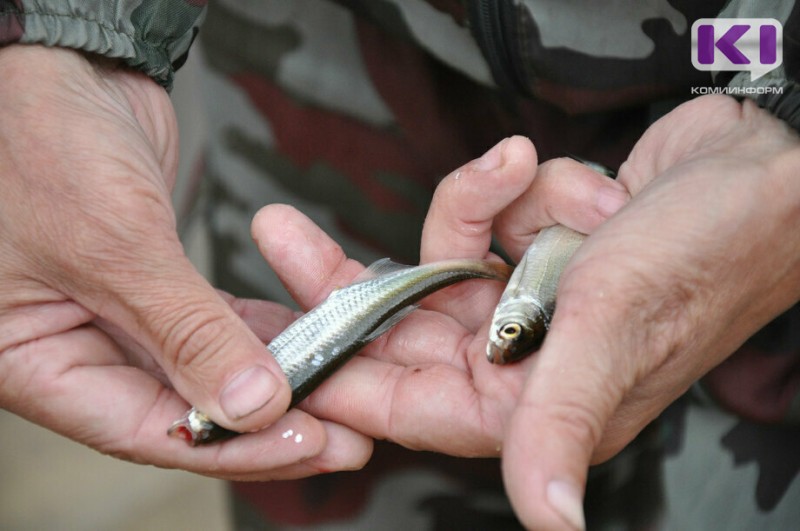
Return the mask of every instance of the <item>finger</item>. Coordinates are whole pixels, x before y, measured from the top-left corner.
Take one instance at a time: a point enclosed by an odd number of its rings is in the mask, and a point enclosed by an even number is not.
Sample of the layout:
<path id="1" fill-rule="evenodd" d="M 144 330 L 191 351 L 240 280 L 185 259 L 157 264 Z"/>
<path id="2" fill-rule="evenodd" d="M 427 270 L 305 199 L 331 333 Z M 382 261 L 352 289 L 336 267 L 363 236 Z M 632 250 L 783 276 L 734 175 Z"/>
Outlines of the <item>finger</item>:
<path id="1" fill-rule="evenodd" d="M 243 434 L 218 444 L 189 448 L 183 441 L 167 436 L 162 427 L 165 420 L 172 419 L 186 411 L 186 403 L 176 395 L 167 393 L 162 403 L 152 409 L 134 438 L 119 438 L 99 448 L 103 451 L 124 459 L 170 468 L 176 468 L 223 479 L 239 481 L 255 481 L 293 479 L 319 473 L 360 469 L 368 460 L 372 451 L 372 439 L 346 428 L 328 423 L 324 424 L 303 411 L 292 409 L 270 426 L 257 432 Z"/>
<path id="2" fill-rule="evenodd" d="M 508 494 L 518 516 L 526 527 L 536 529 L 583 529 L 585 525 L 582 509 L 582 500 L 588 468 L 612 414 L 622 399 L 624 389 L 628 388 L 625 368 L 615 363 L 615 352 L 603 339 L 604 335 L 587 328 L 597 320 L 583 314 L 573 306 L 561 307 L 562 314 L 556 316 L 545 343 L 537 355 L 536 366 L 531 373 L 510 420 L 503 447 L 503 474 Z M 572 317 L 562 318 L 565 311 Z"/>
<path id="3" fill-rule="evenodd" d="M 487 258 L 492 240 L 493 219 L 530 186 L 536 172 L 537 156 L 533 144 L 525 137 L 512 137 L 503 140 L 479 159 L 471 162 L 447 176 L 436 189 L 423 229 L 421 245 L 421 259 L 422 263 L 453 258 Z M 493 283 L 481 282 L 469 282 L 450 287 L 427 298 L 424 306 L 454 316 L 471 331 L 477 329 L 496 303 L 502 286 Z"/>
<path id="4" fill-rule="evenodd" d="M 532 143 L 525 137 L 512 137 L 503 140 L 479 159 L 471 162 L 447 176 L 436 189 L 423 229 L 421 248 L 421 262 L 429 262 L 451 258 L 484 258 L 491 243 L 492 222 L 495 216 L 527 189 L 536 174 L 537 155 Z"/>
<path id="5" fill-rule="evenodd" d="M 294 299 L 302 308 L 307 309 L 315 306 L 325 299 L 331 291 L 350 284 L 359 273 L 364 270 L 364 266 L 353 260 L 347 258 L 342 248 L 306 216 L 288 205 L 272 204 L 261 209 L 254 218 L 252 225 L 253 237 L 260 251 Z"/>
<path id="6" fill-rule="evenodd" d="M 47 336 L 57 334 L 78 326 L 88 323 L 94 316 L 91 312 L 72 301 L 62 300 L 39 304 L 33 304 L 8 310 L 0 315 L 0 352 L 13 346 L 29 342 Z"/>
<path id="7" fill-rule="evenodd" d="M 579 162 L 567 158 L 551 159 L 540 165 L 530 187 L 498 216 L 495 225 L 495 232 L 500 243 L 513 259 L 518 260 L 530 244 L 535 234 L 542 228 L 556 224 L 561 224 L 588 235 L 606 219 L 617 211 L 629 200 L 630 196 L 623 185 Z"/>
<path id="8" fill-rule="evenodd" d="M 243 435 L 219 445 L 189 448 L 183 442 L 167 436 L 165 427 L 187 409 L 187 402 L 142 371 L 121 365 L 125 358 L 106 335 L 91 327 L 83 327 L 4 351 L 0 366 L 7 378 L 2 388 L 2 405 L 32 421 L 103 452 L 127 460 L 170 468 L 178 468 L 225 479 L 282 479 L 307 475 L 313 471 L 360 468 L 370 456 L 371 440 L 346 428 L 322 424 L 306 413 L 293 409 L 268 428 L 260 432 Z"/>
<path id="9" fill-rule="evenodd" d="M 114 268 L 101 261 L 94 271 L 84 273 L 74 283 L 72 296 L 115 327 L 121 330 L 153 356 L 180 395 L 220 424 L 236 431 L 252 431 L 270 424 L 286 411 L 290 398 L 290 392 L 283 373 L 258 338 L 234 311 L 197 271 L 185 256 L 177 239 L 167 230 L 160 236 L 150 235 L 154 241 L 139 245 L 122 245 Z M 97 278 L 98 286 L 88 296 L 80 283 L 86 278 Z"/>
<path id="10" fill-rule="evenodd" d="M 191 448 L 181 441 L 170 438 L 168 444 L 160 437 L 152 445 L 133 449 L 138 456 L 161 466 L 176 467 L 205 475 L 233 481 L 258 481 L 295 479 L 323 473 L 360 469 L 368 461 L 373 449 L 373 440 L 344 426 L 329 422 L 321 422 L 299 409 L 293 409 L 268 428 L 258 432 L 241 435 L 218 444 Z M 150 453 L 141 452 L 150 449 Z"/>
<path id="11" fill-rule="evenodd" d="M 323 421 L 321 423 L 327 434 L 327 444 L 321 453 L 295 465 L 285 467 L 272 473 L 272 479 L 296 479 L 324 473 L 339 471 L 359 470 L 367 463 L 372 454 L 374 444 L 372 439 L 345 426 L 333 422 Z M 297 436 L 284 431 L 281 436 L 285 438 L 292 438 Z"/>

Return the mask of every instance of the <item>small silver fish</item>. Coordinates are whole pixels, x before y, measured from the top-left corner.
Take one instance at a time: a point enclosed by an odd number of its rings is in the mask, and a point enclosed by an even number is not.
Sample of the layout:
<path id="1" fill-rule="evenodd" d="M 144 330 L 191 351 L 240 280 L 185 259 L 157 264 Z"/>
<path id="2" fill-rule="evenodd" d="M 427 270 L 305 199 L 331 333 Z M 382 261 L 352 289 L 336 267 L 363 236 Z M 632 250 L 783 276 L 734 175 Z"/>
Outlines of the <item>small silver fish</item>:
<path id="1" fill-rule="evenodd" d="M 584 240 L 585 236 L 562 225 L 555 225 L 541 230 L 518 264 L 494 312 L 487 347 L 487 357 L 491 363 L 504 364 L 522 359 L 540 346 L 547 332 L 555 308 L 556 292 L 561 274 L 571 257 Z"/>
<path id="2" fill-rule="evenodd" d="M 556 225 L 541 230 L 523 256 L 516 268 L 495 310 L 490 329 L 486 352 L 490 363 L 505 364 L 520 360 L 540 347 L 549 328 L 556 304 L 556 293 L 561 275 L 571 257 L 584 240 L 586 236 L 561 225 Z M 570 154 L 571 158 L 608 177 L 615 178 L 617 172 L 597 163 Z"/>
<path id="3" fill-rule="evenodd" d="M 481 278 L 508 281 L 512 268 L 506 264 L 479 260 L 450 260 L 417 266 L 405 266 L 383 259 L 374 263 L 366 270 L 364 279 L 332 292 L 327 299 L 292 324 L 270 342 L 267 347 L 286 375 L 292 390 L 291 407 L 300 402 L 360 349 L 387 331 L 414 310 L 418 301 L 433 292 L 462 280 Z M 215 424 L 204 414 L 192 408 L 167 431 L 170 436 L 182 438 L 192 445 L 204 444 L 228 438 L 238 434 Z"/>

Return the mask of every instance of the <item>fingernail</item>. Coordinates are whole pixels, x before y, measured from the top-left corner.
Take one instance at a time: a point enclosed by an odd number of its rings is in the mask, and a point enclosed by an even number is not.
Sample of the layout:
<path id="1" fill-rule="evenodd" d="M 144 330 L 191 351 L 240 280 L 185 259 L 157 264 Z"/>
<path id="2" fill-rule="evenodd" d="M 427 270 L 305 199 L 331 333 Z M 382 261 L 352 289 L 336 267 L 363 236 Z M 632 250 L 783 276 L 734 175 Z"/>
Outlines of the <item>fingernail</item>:
<path id="1" fill-rule="evenodd" d="M 609 217 L 618 211 L 630 198 L 627 191 L 616 186 L 604 186 L 598 190 L 596 205 L 597 210 L 605 217 Z"/>
<path id="2" fill-rule="evenodd" d="M 503 162 L 503 148 L 507 140 L 505 138 L 493 147 L 481 157 L 471 164 L 471 168 L 480 171 L 489 171 L 500 167 Z"/>
<path id="3" fill-rule="evenodd" d="M 220 405 L 223 411 L 230 419 L 235 420 L 243 418 L 259 410 L 271 400 L 278 388 L 278 382 L 271 372 L 262 366 L 256 365 L 241 372 L 229 382 L 222 392 L 220 398 Z"/>
<path id="4" fill-rule="evenodd" d="M 574 484 L 567 482 L 558 480 L 554 480 L 549 483 L 546 490 L 547 501 L 554 510 L 574 529 L 578 531 L 583 531 L 585 528 L 585 517 L 584 519 L 582 496 L 580 490 Z"/>

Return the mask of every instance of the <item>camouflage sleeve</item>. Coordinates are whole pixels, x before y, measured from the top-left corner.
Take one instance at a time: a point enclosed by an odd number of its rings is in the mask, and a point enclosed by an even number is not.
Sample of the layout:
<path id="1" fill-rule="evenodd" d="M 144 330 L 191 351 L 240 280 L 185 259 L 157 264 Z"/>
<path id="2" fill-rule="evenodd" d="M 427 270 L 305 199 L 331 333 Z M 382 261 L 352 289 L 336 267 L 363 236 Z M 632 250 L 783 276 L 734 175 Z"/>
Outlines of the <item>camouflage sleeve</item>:
<path id="1" fill-rule="evenodd" d="M 731 0 L 718 16 L 722 18 L 775 18 L 783 25 L 783 61 L 781 65 L 758 79 L 752 80 L 750 71 L 742 71 L 733 76 L 721 76 L 721 83 L 734 90 L 733 94 L 739 94 L 754 100 L 760 106 L 786 122 L 796 130 L 800 131 L 800 15 L 795 0 Z"/>
<path id="2" fill-rule="evenodd" d="M 167 88 L 171 87 L 175 71 L 183 62 L 205 12 L 205 0 L 0 0 L 0 46 L 16 43 L 34 43 L 72 48 L 122 60 L 128 65 L 145 73 Z"/>

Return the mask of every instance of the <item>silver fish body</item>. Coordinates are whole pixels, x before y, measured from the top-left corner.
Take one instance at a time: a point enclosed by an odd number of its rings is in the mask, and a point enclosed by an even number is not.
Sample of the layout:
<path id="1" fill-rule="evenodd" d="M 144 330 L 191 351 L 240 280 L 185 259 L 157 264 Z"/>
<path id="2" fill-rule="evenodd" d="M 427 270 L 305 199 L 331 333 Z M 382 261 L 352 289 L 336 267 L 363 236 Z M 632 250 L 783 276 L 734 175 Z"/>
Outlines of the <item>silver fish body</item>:
<path id="1" fill-rule="evenodd" d="M 548 329 L 555 309 L 557 289 L 562 272 L 575 252 L 585 239 L 584 235 L 562 225 L 555 225 L 541 230 L 523 256 L 513 273 L 498 303 L 493 316 L 487 347 L 487 357 L 491 363 L 504 364 L 522 359 L 540 346 Z"/>
<path id="2" fill-rule="evenodd" d="M 415 308 L 414 304 L 427 295 L 459 281 L 476 278 L 483 278 L 507 281 L 512 269 L 505 264 L 478 260 L 451 260 L 416 266 L 403 266 L 384 259 L 373 264 L 366 272 L 372 277 L 333 291 L 322 303 L 301 317 L 272 340 L 267 346 L 288 379 L 292 392 L 291 407 L 300 402 L 360 349 L 390 329 Z M 205 415 L 193 408 L 181 419 L 175 422 L 168 433 L 186 440 L 192 445 L 203 444 L 227 438 L 237 434 L 215 424 Z"/>
<path id="3" fill-rule="evenodd" d="M 370 266 L 370 273 L 377 276 L 334 291 L 323 303 L 288 327 L 267 346 L 286 375 L 293 391 L 293 405 L 303 399 L 332 372 L 364 346 L 384 333 L 412 311 L 415 303 L 430 293 L 460 281 L 475 278 L 508 280 L 511 269 L 504 264 L 474 260 L 452 260 L 411 267 L 394 264 L 386 259 Z"/>

